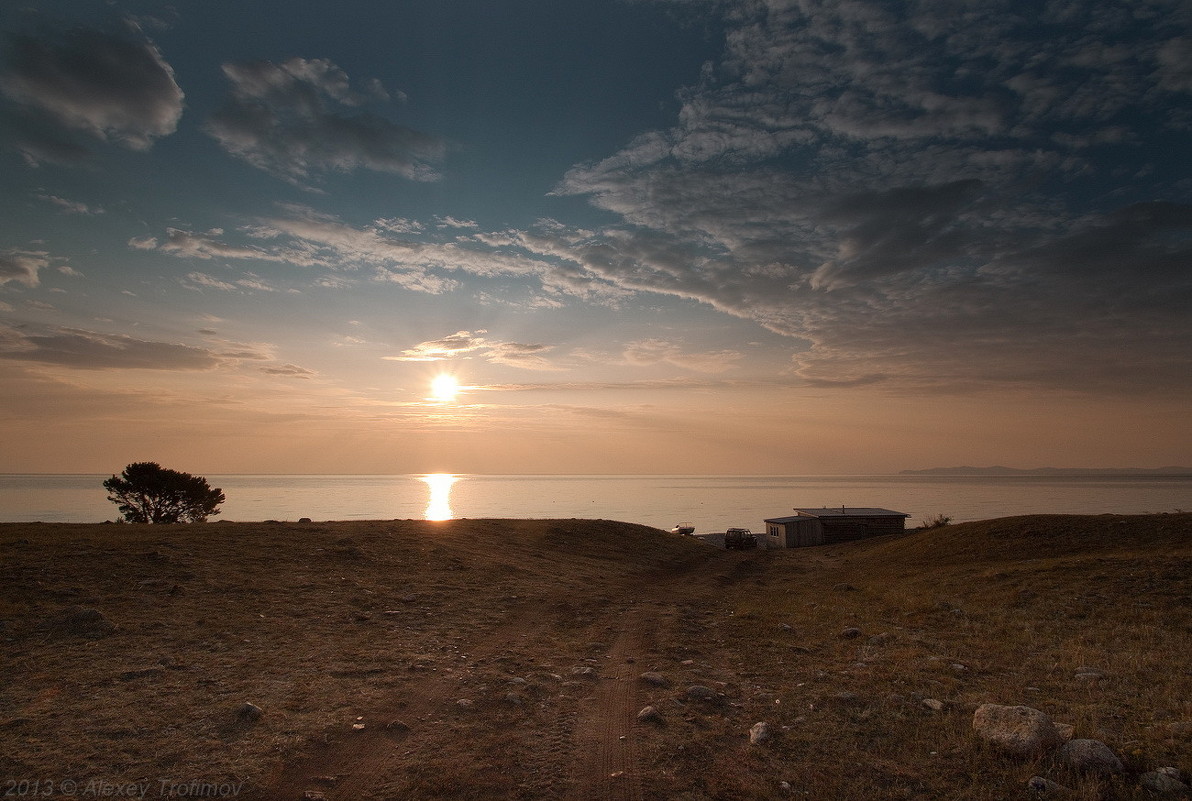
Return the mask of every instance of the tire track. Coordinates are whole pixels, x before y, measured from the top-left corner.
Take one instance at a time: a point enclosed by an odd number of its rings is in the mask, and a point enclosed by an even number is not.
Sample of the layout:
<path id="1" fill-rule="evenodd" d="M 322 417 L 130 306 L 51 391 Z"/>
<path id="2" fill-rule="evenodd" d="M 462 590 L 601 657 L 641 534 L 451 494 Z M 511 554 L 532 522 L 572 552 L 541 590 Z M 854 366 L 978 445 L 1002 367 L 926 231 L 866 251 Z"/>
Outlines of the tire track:
<path id="1" fill-rule="evenodd" d="M 614 801 L 638 801 L 642 800 L 641 775 L 638 760 L 638 728 L 635 724 L 638 696 L 636 657 L 644 652 L 646 642 L 639 609 L 632 607 L 622 614 L 618 623 L 619 631 L 605 657 L 605 663 L 589 709 L 577 720 L 573 733 L 573 759 L 565 798 L 569 801 L 592 801 L 599 798 Z"/>

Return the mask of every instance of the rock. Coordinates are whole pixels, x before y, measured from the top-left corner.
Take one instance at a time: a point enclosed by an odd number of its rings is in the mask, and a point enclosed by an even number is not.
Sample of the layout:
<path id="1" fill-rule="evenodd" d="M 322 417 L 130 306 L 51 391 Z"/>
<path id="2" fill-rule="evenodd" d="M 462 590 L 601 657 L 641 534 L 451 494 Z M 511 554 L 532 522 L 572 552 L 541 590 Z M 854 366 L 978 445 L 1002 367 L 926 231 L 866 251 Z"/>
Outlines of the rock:
<path id="1" fill-rule="evenodd" d="M 1056 730 L 1059 732 L 1061 738 L 1065 743 L 1073 739 L 1075 734 L 1075 727 L 1070 724 L 1055 723 Z"/>
<path id="2" fill-rule="evenodd" d="M 595 681 L 599 679 L 599 672 L 590 666 L 576 666 L 571 669 L 571 674 L 576 677 L 588 680 Z"/>
<path id="3" fill-rule="evenodd" d="M 649 671 L 641 674 L 639 678 L 644 683 L 659 687 L 669 687 L 671 683 L 665 676 L 657 672 Z"/>
<path id="4" fill-rule="evenodd" d="M 324 793 L 320 791 L 307 790 L 302 794 L 303 801 L 326 801 L 326 797 Z"/>
<path id="5" fill-rule="evenodd" d="M 1146 773 L 1139 777 L 1139 785 L 1151 795 L 1162 795 L 1176 796 L 1186 793 L 1190 788 L 1178 778 L 1160 769 L 1160 770 Z"/>
<path id="6" fill-rule="evenodd" d="M 1090 739 L 1074 739 L 1061 746 L 1056 756 L 1058 762 L 1078 772 L 1103 776 L 1109 776 L 1124 772 L 1124 765 L 1108 746 L 1102 742 Z"/>
<path id="7" fill-rule="evenodd" d="M 709 687 L 702 685 L 693 685 L 688 687 L 685 694 L 688 699 L 697 701 L 712 702 L 721 700 L 719 693 Z"/>
<path id="8" fill-rule="evenodd" d="M 1058 783 L 1040 776 L 1034 776 L 1028 781 L 1027 786 L 1028 790 L 1033 793 L 1039 795 L 1045 795 L 1061 793 L 1071 793 L 1070 789 Z"/>
<path id="9" fill-rule="evenodd" d="M 116 630 L 116 626 L 97 609 L 72 606 L 65 610 L 56 618 L 52 622 L 52 627 L 66 634 L 96 639 L 112 634 Z"/>
<path id="10" fill-rule="evenodd" d="M 840 592 L 844 592 L 857 591 L 856 587 L 850 584 L 846 583 L 839 583 L 833 586 L 833 590 Z"/>
<path id="11" fill-rule="evenodd" d="M 1040 756 L 1061 743 L 1062 739 L 1050 717 L 1038 710 L 1024 706 L 1004 706 L 985 703 L 974 712 L 973 727 L 978 737 L 1004 753 L 1022 757 L 1032 758 Z"/>
<path id="12" fill-rule="evenodd" d="M 645 723 L 660 724 L 664 722 L 661 714 L 655 706 L 646 706 L 637 713 L 636 719 L 641 722 Z"/>
<path id="13" fill-rule="evenodd" d="M 881 646 L 887 644 L 894 639 L 893 635 L 887 632 L 883 632 L 878 634 L 873 635 L 868 638 L 868 645 Z"/>
<path id="14" fill-rule="evenodd" d="M 299 518 L 298 522 L 301 523 L 310 523 L 312 522 L 311 518 L 307 517 L 301 517 L 303 518 Z"/>
<path id="15" fill-rule="evenodd" d="M 860 636 L 862 633 L 860 629 L 855 627 L 847 627 L 840 632 L 840 638 L 845 639 L 854 639 Z"/>
<path id="16" fill-rule="evenodd" d="M 525 700 L 523 696 L 515 692 L 504 693 L 503 700 L 506 704 L 519 707 L 525 705 Z"/>
<path id="17" fill-rule="evenodd" d="M 263 715 L 263 710 L 254 704 L 250 703 L 245 703 L 238 709 L 238 715 L 242 720 L 255 721 L 260 719 Z"/>
<path id="18" fill-rule="evenodd" d="M 927 698 L 922 701 L 923 706 L 933 711 L 941 711 L 945 708 L 945 704 L 940 700 L 932 698 Z"/>
<path id="19" fill-rule="evenodd" d="M 772 727 L 766 722 L 757 722 L 749 729 L 749 739 L 751 744 L 759 744 L 764 742 L 772 737 Z"/>
<path id="20" fill-rule="evenodd" d="M 474 707 L 474 701 L 470 699 L 465 698 L 461 698 L 456 701 L 456 706 L 460 709 L 465 711 L 470 710 Z"/>
<path id="21" fill-rule="evenodd" d="M 1185 780 L 1184 776 L 1178 767 L 1160 767 L 1156 772 L 1166 775 L 1183 783 Z"/>

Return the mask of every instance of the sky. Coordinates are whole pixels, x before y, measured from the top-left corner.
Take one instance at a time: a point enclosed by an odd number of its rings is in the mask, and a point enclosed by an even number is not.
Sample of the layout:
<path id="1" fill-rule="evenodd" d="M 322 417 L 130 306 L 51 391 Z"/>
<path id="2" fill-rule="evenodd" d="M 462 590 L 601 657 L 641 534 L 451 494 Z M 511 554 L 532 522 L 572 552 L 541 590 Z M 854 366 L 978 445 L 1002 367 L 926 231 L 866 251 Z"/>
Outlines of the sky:
<path id="1" fill-rule="evenodd" d="M 1192 8 L 1183 0 L 954 0 L 948 3 L 871 0 L 432 0 L 254 3 L 12 0 L 0 15 L 0 472 L 114 473 L 133 460 L 210 473 L 860 474 L 957 465 L 1155 467 L 1192 462 Z"/>

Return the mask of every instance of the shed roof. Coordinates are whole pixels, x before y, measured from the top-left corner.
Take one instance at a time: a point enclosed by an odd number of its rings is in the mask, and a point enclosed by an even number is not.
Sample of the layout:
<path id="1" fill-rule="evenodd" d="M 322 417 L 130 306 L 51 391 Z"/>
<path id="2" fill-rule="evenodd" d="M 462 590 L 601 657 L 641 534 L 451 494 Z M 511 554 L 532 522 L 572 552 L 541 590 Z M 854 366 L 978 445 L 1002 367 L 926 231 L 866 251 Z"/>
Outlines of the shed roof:
<path id="1" fill-rule="evenodd" d="M 765 523 L 774 523 L 785 524 L 800 521 L 807 521 L 811 519 L 807 516 L 802 515 L 798 516 L 790 516 L 773 518 L 769 518 L 764 520 Z"/>
<path id="2" fill-rule="evenodd" d="M 800 516 L 807 516 L 821 518 L 859 517 L 897 517 L 910 518 L 908 514 L 880 508 L 826 507 L 822 508 L 795 508 L 794 511 L 798 512 Z"/>

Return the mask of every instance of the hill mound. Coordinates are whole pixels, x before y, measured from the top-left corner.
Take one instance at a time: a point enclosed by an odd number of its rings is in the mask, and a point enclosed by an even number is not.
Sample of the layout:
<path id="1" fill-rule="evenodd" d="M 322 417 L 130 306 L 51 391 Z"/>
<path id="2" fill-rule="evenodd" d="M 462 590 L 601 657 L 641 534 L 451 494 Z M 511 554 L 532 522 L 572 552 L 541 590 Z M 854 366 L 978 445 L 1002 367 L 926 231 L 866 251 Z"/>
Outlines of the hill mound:
<path id="1" fill-rule="evenodd" d="M 1192 611 L 1192 515 L 1036 516 L 975 522 L 827 548 L 728 552 L 636 524 L 586 520 L 365 521 L 345 523 L 221 523 L 187 526 L 0 524 L 0 777 L 52 776 L 101 789 L 147 780 L 151 796 L 224 792 L 253 801 L 323 796 L 327 799 L 775 798 L 968 799 L 979 801 L 1025 796 L 1028 779 L 1038 774 L 1072 788 L 1066 798 L 1138 798 L 1140 777 L 1162 766 L 1192 772 L 1192 676 L 1185 666 Z M 973 737 L 973 712 L 984 703 L 1031 706 L 1072 727 L 1074 737 L 1102 740 L 1126 763 L 1124 772 L 1106 778 L 1073 774 L 1050 756 L 1010 760 Z"/>

